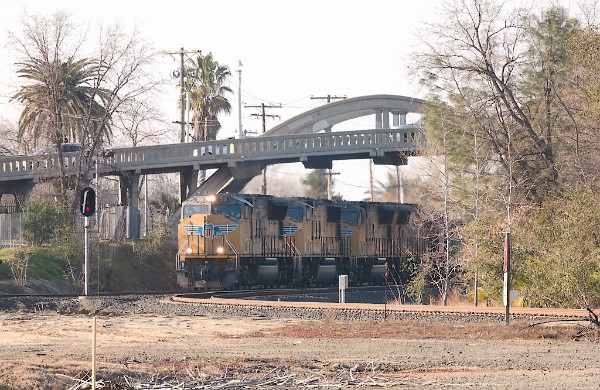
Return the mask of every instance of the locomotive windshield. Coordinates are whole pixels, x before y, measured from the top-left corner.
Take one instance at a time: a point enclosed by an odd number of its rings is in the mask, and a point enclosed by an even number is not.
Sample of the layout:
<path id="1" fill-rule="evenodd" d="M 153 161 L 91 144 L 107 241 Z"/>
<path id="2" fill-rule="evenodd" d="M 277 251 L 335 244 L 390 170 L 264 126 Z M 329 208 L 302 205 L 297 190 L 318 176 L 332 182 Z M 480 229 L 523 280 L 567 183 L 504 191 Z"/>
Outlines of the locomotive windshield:
<path id="1" fill-rule="evenodd" d="M 303 208 L 299 207 L 288 207 L 286 215 L 286 219 L 290 220 L 294 222 L 302 222 L 303 220 Z"/>
<path id="2" fill-rule="evenodd" d="M 195 214 L 208 214 L 209 212 L 209 206 L 204 204 L 184 204 L 182 210 L 182 217 L 185 219 L 190 217 Z"/>
<path id="3" fill-rule="evenodd" d="M 241 219 L 241 205 L 237 204 L 217 204 L 212 206 L 212 214 L 220 214 L 237 220 Z"/>
<path id="4" fill-rule="evenodd" d="M 348 223 L 352 225 L 358 225 L 360 216 L 360 212 L 357 210 L 341 210 L 340 220 L 344 222 Z"/>

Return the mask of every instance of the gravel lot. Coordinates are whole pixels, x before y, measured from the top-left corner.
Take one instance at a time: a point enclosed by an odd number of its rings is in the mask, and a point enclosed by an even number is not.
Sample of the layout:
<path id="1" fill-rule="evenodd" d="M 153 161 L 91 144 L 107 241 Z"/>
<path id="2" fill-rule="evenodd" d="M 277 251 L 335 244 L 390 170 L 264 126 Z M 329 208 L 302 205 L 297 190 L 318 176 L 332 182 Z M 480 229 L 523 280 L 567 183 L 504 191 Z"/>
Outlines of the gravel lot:
<path id="1" fill-rule="evenodd" d="M 274 315 L 233 305 L 190 305 L 170 303 L 170 296 L 141 296 L 88 298 L 0 298 L 0 389 L 69 389 L 84 388 L 90 374 L 93 313 L 97 313 L 97 379 L 108 388 L 151 388 L 152 384 L 179 384 L 188 388 L 280 388 L 330 387 L 357 388 L 380 386 L 399 388 L 595 389 L 600 387 L 600 360 L 597 331 L 578 341 L 571 340 L 578 329 L 574 324 L 557 324 L 529 327 L 526 320 L 513 321 L 508 327 L 494 318 L 482 322 L 460 321 L 456 318 L 435 319 L 425 316 L 408 320 L 386 320 L 339 321 L 327 311 L 306 311 L 284 310 Z"/>

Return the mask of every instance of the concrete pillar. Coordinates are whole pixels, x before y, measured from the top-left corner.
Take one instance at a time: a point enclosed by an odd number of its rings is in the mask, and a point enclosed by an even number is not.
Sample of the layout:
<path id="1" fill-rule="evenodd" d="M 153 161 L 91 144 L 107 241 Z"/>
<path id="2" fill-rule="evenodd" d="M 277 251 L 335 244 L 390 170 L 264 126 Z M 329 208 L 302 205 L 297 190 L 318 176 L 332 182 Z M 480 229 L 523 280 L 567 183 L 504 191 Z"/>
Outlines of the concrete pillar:
<path id="1" fill-rule="evenodd" d="M 196 167 L 188 167 L 180 171 L 180 184 L 179 199 L 180 203 L 186 200 L 198 187 L 198 179 L 199 169 Z"/>
<path id="2" fill-rule="evenodd" d="M 393 114 L 393 126 L 395 127 L 399 126 L 399 113 L 395 112 Z"/>
<path id="3" fill-rule="evenodd" d="M 128 218 L 129 238 L 134 239 L 140 239 L 140 229 L 139 206 L 139 190 L 140 174 L 136 173 L 136 174 L 131 175 L 129 182 L 129 191 L 128 189 L 129 197 Z"/>
<path id="4" fill-rule="evenodd" d="M 399 115 L 399 119 L 400 125 L 406 125 L 406 113 L 404 113 Z"/>
<path id="5" fill-rule="evenodd" d="M 118 204 L 121 206 L 126 206 L 128 203 L 128 178 L 127 173 L 124 173 L 119 175 L 119 183 Z"/>
<path id="6" fill-rule="evenodd" d="M 382 127 L 382 110 L 377 110 L 375 114 L 375 128 L 377 129 L 381 129 Z"/>
<path id="7" fill-rule="evenodd" d="M 127 206 L 127 216 L 126 237 L 133 239 L 140 239 L 139 206 L 139 189 L 140 173 L 126 172 L 119 176 L 119 203 L 123 206 Z"/>
<path id="8" fill-rule="evenodd" d="M 12 193 L 14 197 L 15 202 L 15 206 L 19 209 L 23 208 L 28 201 L 35 184 L 33 180 L 23 180 L 25 181 L 20 181 L 12 185 L 8 191 L 2 191 L 5 193 Z"/>
<path id="9" fill-rule="evenodd" d="M 382 111 L 383 121 L 383 127 L 384 129 L 388 129 L 390 128 L 389 121 L 389 117 L 390 111 L 385 109 Z"/>

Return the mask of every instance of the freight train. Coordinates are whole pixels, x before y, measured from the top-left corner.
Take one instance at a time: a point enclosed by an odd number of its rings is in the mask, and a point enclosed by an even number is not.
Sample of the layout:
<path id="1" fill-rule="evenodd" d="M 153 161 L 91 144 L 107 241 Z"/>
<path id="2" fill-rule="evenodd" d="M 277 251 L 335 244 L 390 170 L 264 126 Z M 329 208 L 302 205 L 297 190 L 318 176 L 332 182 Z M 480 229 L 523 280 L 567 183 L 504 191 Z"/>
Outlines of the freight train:
<path id="1" fill-rule="evenodd" d="M 325 200 L 264 195 L 226 193 L 193 197 L 183 203 L 178 228 L 177 277 L 179 285 L 188 289 L 205 290 L 261 287 L 324 286 L 338 284 L 338 275 L 348 275 L 349 285 L 384 284 L 387 280 L 399 283 L 409 277 L 411 266 L 418 264 L 419 256 L 430 249 L 430 240 L 419 237 L 411 217 L 417 210 L 417 206 L 409 204 Z"/>

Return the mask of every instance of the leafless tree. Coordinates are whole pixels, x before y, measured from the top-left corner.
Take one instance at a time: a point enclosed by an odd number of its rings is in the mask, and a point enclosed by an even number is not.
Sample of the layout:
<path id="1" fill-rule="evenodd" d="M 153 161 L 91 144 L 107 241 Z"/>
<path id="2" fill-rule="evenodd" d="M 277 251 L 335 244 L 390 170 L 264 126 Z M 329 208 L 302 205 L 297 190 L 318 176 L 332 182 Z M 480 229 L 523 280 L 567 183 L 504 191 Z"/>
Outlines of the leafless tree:
<path id="1" fill-rule="evenodd" d="M 83 79 L 86 96 L 80 104 L 88 107 L 78 110 L 75 118 L 62 113 L 54 117 L 59 119 L 47 124 L 60 131 L 61 137 L 53 137 L 52 141 L 56 143 L 58 155 L 62 157 L 60 145 L 63 141 L 62 137 L 73 138 L 89 147 L 89 158 L 85 158 L 86 149 L 82 148 L 79 161 L 78 174 L 73 182 L 66 183 L 63 172 L 61 176 L 61 189 L 64 201 L 69 204 L 66 188 L 79 189 L 88 179 L 88 173 L 94 165 L 94 156 L 104 147 L 111 144 L 115 123 L 128 123 L 127 118 L 134 123 L 139 123 L 139 107 L 146 103 L 146 97 L 161 84 L 161 79 L 153 74 L 153 66 L 157 53 L 143 40 L 137 27 L 129 31 L 118 24 L 109 27 L 99 26 L 96 40 L 88 41 L 89 31 L 72 23 L 69 15 L 60 12 L 50 18 L 25 14 L 22 24 L 23 29 L 20 34 L 11 33 L 12 46 L 20 56 L 20 65 L 41 64 L 42 69 L 47 63 L 50 68 L 58 69 L 59 64 L 77 63 L 90 64 L 87 76 Z M 48 84 L 49 91 L 59 91 L 60 85 L 52 85 L 53 81 L 60 82 L 60 77 L 37 80 L 42 84 Z M 59 110 L 61 106 L 69 106 L 69 97 L 56 100 L 49 106 Z M 40 126 L 32 126 L 31 130 L 36 131 Z M 38 106 L 45 104 L 42 100 Z"/>

